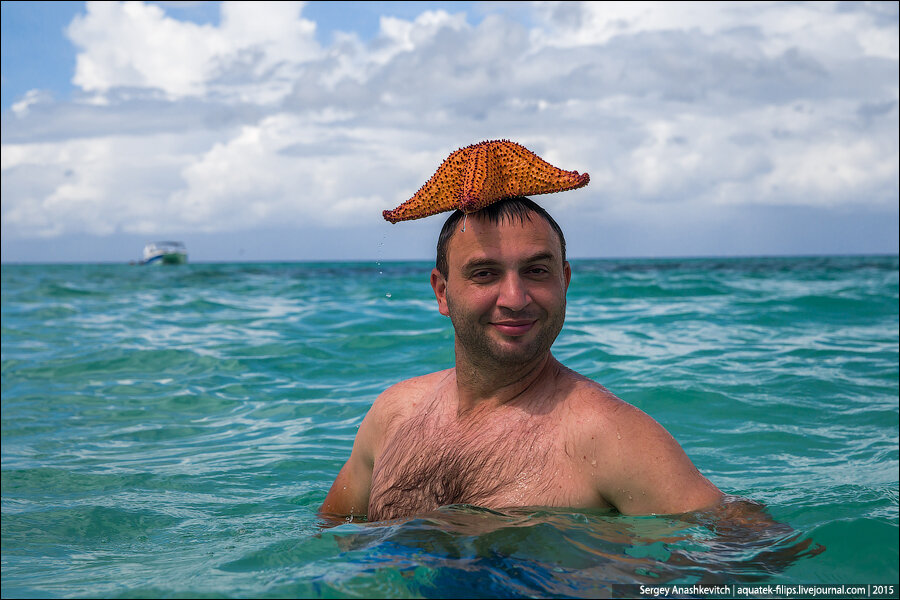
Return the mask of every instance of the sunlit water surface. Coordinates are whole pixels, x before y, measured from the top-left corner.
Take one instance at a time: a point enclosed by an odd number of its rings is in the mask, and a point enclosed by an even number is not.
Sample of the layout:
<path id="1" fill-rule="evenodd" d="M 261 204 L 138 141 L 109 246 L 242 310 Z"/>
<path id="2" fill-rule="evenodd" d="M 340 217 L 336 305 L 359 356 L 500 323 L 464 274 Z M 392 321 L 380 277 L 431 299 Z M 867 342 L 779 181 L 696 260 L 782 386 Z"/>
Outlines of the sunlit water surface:
<path id="1" fill-rule="evenodd" d="M 638 518 L 590 511 L 535 508 L 495 511 L 460 505 L 396 522 L 327 524 L 315 513 L 351 447 L 357 428 L 375 396 L 397 380 L 452 366 L 452 329 L 436 311 L 425 263 L 188 265 L 175 267 L 3 265 L 2 272 L 2 596 L 125 596 L 590 597 L 617 593 L 616 584 L 768 581 L 787 583 L 896 583 L 898 576 L 898 257 L 574 261 L 565 328 L 553 350 L 564 364 L 600 382 L 662 423 L 681 443 L 701 471 L 739 503 L 750 498 L 791 529 L 755 534 L 722 531 L 713 515 Z"/>

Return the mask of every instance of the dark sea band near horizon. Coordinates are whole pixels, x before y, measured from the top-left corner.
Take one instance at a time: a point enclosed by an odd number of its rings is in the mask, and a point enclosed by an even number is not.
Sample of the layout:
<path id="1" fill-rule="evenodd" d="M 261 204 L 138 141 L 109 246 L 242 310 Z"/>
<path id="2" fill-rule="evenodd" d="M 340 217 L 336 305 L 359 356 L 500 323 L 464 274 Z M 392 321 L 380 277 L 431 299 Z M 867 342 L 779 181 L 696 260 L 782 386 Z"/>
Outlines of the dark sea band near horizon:
<path id="1" fill-rule="evenodd" d="M 121 265 L 2 265 L 2 597 L 593 597 L 625 594 L 618 584 L 771 583 L 897 584 L 898 576 L 898 256 L 838 256 L 820 257 L 574 260 L 565 326 L 552 351 L 558 359 L 650 414 L 672 433 L 702 472 L 728 494 L 766 504 L 772 517 L 793 527 L 794 534 L 754 536 L 721 532 L 713 519 L 671 516 L 631 517 L 588 510 L 537 507 L 489 511 L 467 506 L 448 507 L 415 518 L 383 523 L 349 522 L 329 528 L 316 512 L 350 450 L 358 425 L 377 394 L 401 379 L 453 366 L 453 329 L 437 311 L 428 280 L 429 262 L 192 264 L 159 268 Z M 803 547 L 825 547 L 820 554 L 796 550 Z"/>

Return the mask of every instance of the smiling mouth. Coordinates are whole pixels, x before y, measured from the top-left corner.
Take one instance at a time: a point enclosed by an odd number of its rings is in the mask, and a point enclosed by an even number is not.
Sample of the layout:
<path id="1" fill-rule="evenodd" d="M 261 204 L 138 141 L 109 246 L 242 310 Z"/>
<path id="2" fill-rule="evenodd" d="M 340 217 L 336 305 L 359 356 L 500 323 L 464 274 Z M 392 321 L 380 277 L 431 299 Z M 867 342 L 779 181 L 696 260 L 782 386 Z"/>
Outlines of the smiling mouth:
<path id="1" fill-rule="evenodd" d="M 491 325 L 501 333 L 510 336 L 518 336 L 523 335 L 530 331 L 535 324 L 537 320 L 511 320 L 509 321 L 502 321 L 492 322 Z"/>

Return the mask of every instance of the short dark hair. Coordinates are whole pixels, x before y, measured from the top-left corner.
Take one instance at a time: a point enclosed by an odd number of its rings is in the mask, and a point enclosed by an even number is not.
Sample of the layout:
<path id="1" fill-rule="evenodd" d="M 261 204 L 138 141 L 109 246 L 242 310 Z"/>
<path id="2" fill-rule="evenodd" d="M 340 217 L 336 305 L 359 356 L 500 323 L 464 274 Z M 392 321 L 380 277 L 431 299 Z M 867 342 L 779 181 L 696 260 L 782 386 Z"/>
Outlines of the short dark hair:
<path id="1" fill-rule="evenodd" d="M 523 223 L 526 219 L 531 222 L 531 214 L 535 213 L 544 219 L 558 236 L 561 247 L 561 258 L 564 263 L 566 259 L 566 243 L 562 230 L 555 220 L 541 207 L 529 198 L 521 196 L 504 199 L 494 203 L 474 213 L 477 217 L 486 219 L 493 224 L 497 224 L 503 221 Z M 449 271 L 447 252 L 449 241 L 456 231 L 461 227 L 460 222 L 466 214 L 457 209 L 446 220 L 440 233 L 437 244 L 436 261 L 436 268 L 445 279 L 448 277 Z"/>

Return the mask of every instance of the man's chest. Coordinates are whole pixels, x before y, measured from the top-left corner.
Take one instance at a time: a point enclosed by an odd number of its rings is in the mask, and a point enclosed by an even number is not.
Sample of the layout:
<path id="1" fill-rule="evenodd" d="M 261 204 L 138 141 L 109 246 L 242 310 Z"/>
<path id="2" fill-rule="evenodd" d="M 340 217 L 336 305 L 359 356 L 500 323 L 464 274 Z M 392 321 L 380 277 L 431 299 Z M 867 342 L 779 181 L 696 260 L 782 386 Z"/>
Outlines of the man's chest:
<path id="1" fill-rule="evenodd" d="M 517 506 L 589 506 L 594 504 L 592 489 L 579 471 L 562 427 L 548 419 L 514 418 L 486 423 L 449 424 L 439 419 L 428 420 L 427 415 L 418 415 L 400 424 L 389 438 L 375 462 L 369 507 L 369 520 L 379 520 L 403 517 L 447 505 L 464 503 L 493 508 Z"/>

